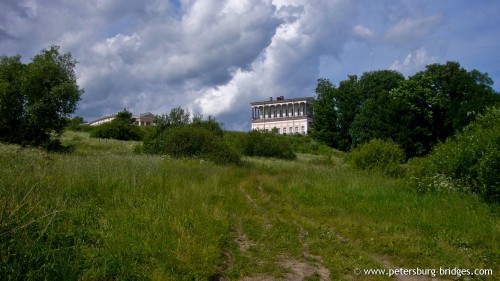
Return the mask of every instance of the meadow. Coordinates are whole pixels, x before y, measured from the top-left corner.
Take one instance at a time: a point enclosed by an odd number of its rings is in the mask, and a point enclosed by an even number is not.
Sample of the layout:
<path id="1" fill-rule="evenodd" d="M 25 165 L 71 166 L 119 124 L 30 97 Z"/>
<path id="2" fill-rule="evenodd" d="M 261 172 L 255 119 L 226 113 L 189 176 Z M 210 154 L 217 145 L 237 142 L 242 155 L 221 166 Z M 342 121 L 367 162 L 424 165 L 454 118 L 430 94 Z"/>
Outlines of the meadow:
<path id="1" fill-rule="evenodd" d="M 354 171 L 345 165 L 342 152 L 320 148 L 318 154 L 298 153 L 298 159 L 293 161 L 246 157 L 243 165 L 216 165 L 201 159 L 175 159 L 163 156 L 134 153 L 137 142 L 93 139 L 86 132 L 66 132 L 62 142 L 75 148 L 72 153 L 48 153 L 40 150 L 0 144 L 0 279 L 5 280 L 358 280 L 390 280 L 389 276 L 360 274 L 356 269 L 428 268 L 492 269 L 493 276 L 463 276 L 457 279 L 500 280 L 500 211 L 498 206 L 483 202 L 477 196 L 461 193 L 420 193 L 409 188 L 405 179 L 388 177 L 375 173 Z M 456 280 L 456 276 L 444 275 L 435 280 Z M 395 280 L 416 280 L 400 277 Z"/>

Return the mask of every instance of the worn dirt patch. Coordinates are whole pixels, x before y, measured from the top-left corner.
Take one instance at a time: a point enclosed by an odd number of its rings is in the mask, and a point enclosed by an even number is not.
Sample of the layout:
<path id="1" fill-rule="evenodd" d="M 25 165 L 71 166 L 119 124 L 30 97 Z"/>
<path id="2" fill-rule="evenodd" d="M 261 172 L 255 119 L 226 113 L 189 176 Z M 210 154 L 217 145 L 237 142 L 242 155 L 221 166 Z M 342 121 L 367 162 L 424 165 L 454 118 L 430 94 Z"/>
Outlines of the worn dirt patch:
<path id="1" fill-rule="evenodd" d="M 330 280 L 330 271 L 322 265 L 315 263 L 311 263 L 294 259 L 289 257 L 280 256 L 278 259 L 277 264 L 291 271 L 286 274 L 286 280 L 296 281 L 301 281 L 307 278 L 319 277 L 319 280 Z"/>
<path id="2" fill-rule="evenodd" d="M 256 245 L 255 243 L 248 239 L 248 237 L 243 232 L 240 227 L 237 231 L 237 235 L 236 239 L 235 239 L 240 251 L 240 252 L 245 253 L 247 252 L 249 248 Z"/>

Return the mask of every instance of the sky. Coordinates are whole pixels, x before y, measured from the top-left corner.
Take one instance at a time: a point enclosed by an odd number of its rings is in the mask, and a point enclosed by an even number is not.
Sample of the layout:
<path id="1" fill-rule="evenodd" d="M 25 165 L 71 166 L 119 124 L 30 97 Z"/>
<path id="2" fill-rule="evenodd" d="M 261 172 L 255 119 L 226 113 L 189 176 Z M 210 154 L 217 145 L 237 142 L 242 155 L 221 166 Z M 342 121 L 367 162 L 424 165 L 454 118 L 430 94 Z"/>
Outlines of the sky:
<path id="1" fill-rule="evenodd" d="M 377 0 L 76 0 L 0 0 L 0 54 L 10 56 L 20 54 L 26 63 L 43 49 L 58 44 L 62 53 L 70 52 L 79 63 L 76 68 L 77 82 L 85 91 L 75 113 L 88 121 L 126 109 L 135 114 L 148 112 L 163 114 L 176 107 L 186 108 L 193 114 L 215 117 L 227 130 L 250 131 L 251 103 L 279 96 L 291 98 L 316 96 L 314 90 L 318 78 L 326 78 L 336 84 L 354 74 L 359 76 L 368 71 L 391 69 L 401 72 L 407 77 L 425 69 L 428 64 L 456 61 L 468 70 L 476 69 L 487 73 L 496 82 L 494 89 L 500 91 L 500 0 Z"/>

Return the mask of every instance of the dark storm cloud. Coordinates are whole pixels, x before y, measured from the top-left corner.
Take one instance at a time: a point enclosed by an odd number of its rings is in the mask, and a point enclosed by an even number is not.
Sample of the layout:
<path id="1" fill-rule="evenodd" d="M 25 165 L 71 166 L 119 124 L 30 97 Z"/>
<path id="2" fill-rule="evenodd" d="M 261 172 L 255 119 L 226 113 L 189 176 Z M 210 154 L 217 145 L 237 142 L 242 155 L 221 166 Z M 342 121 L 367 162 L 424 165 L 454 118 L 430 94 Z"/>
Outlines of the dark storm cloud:
<path id="1" fill-rule="evenodd" d="M 162 114 L 177 106 L 188 107 L 194 114 L 215 115 L 228 129 L 249 130 L 249 103 L 281 95 L 288 97 L 313 96 L 316 79 L 320 77 L 331 78 L 335 81 L 346 78 L 348 74 L 361 74 L 365 71 L 390 68 L 411 75 L 429 63 L 450 60 L 465 61 L 467 65 L 490 73 L 494 79 L 500 77 L 495 49 L 499 47 L 498 15 L 500 3 L 493 1 L 484 1 L 472 6 L 470 1 L 413 1 L 281 0 L 143 0 L 111 0 L 63 1 L 7 0 L 0 2 L 0 52 L 9 55 L 21 54 L 26 61 L 44 48 L 56 43 L 64 53 L 70 51 L 79 62 L 77 68 L 78 83 L 86 90 L 77 113 L 88 120 L 119 111 L 126 107 L 135 113 L 148 112 Z"/>

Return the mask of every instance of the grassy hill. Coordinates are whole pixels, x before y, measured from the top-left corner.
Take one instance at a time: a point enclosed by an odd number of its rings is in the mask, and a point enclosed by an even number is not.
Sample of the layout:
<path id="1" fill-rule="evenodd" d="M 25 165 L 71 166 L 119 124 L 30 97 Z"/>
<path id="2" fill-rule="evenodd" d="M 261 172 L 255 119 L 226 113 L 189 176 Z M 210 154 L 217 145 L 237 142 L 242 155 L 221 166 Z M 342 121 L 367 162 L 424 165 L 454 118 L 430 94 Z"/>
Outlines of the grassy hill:
<path id="1" fill-rule="evenodd" d="M 295 137 L 298 160 L 292 161 L 246 158 L 243 166 L 218 166 L 203 160 L 177 159 L 133 153 L 136 142 L 90 139 L 88 133 L 67 132 L 62 142 L 74 146 L 75 152 L 68 154 L 49 154 L 36 149 L 22 149 L 16 146 L 0 144 L 0 247 L 1 251 L 0 274 L 2 280 L 110 280 L 389 280 L 388 276 L 363 274 L 365 269 L 437 269 L 436 278 L 454 280 L 456 275 L 439 276 L 439 269 L 493 269 L 493 276 L 474 276 L 474 280 L 500 280 L 500 220 L 498 208 L 484 203 L 474 196 L 457 193 L 419 193 L 409 189 L 404 180 L 353 171 L 343 164 L 342 153 L 315 146 L 310 139 Z M 238 138 L 235 132 L 227 141 L 237 145 Z"/>

